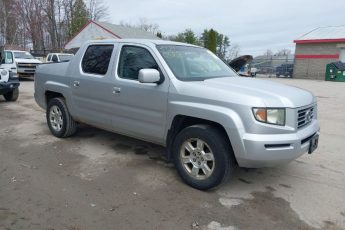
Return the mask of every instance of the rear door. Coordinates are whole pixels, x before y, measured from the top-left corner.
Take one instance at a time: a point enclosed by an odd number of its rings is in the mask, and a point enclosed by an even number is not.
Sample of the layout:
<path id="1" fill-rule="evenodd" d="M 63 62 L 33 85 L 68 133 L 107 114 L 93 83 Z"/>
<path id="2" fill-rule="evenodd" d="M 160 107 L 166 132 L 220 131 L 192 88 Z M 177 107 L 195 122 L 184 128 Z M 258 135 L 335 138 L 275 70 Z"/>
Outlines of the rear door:
<path id="1" fill-rule="evenodd" d="M 112 99 L 114 106 L 112 113 L 112 125 L 115 130 L 121 133 L 142 139 L 158 143 L 164 143 L 165 137 L 164 138 L 167 109 L 168 90 L 170 82 L 168 77 L 165 77 L 158 59 L 149 47 L 133 44 L 123 44 L 119 49 L 119 55 L 113 86 L 113 95 Z M 152 68 L 159 70 L 164 81 L 160 84 L 143 84 L 138 81 L 138 74 L 140 69 L 145 69 Z"/>
<path id="2" fill-rule="evenodd" d="M 80 70 L 73 73 L 71 77 L 71 82 L 73 106 L 76 119 L 99 127 L 110 129 L 111 125 L 112 97 L 112 88 L 113 79 L 111 75 L 111 63 L 114 58 L 113 52 L 115 49 L 115 44 L 93 44 L 88 47 L 81 60 L 80 66 L 72 67 Z"/>

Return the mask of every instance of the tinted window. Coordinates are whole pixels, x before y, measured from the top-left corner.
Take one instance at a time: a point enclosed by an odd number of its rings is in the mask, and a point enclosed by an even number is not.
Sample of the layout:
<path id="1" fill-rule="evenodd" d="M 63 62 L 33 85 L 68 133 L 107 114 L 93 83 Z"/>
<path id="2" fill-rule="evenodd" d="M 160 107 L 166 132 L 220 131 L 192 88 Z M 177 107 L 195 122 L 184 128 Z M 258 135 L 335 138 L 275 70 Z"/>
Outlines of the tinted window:
<path id="1" fill-rule="evenodd" d="M 159 71 L 158 65 L 150 53 L 147 49 L 141 47 L 129 46 L 124 46 L 122 49 L 119 62 L 118 70 L 118 74 L 121 78 L 137 80 L 138 78 L 139 71 L 142 69 L 156 69 Z"/>
<path id="2" fill-rule="evenodd" d="M 108 69 L 113 49 L 113 45 L 92 45 L 88 47 L 87 51 L 86 51 L 82 61 L 82 68 L 85 73 L 97 74 L 101 75 L 105 75 Z"/>
<path id="3" fill-rule="evenodd" d="M 58 62 L 58 59 L 56 55 L 53 55 L 52 58 L 53 63 L 54 62 Z"/>

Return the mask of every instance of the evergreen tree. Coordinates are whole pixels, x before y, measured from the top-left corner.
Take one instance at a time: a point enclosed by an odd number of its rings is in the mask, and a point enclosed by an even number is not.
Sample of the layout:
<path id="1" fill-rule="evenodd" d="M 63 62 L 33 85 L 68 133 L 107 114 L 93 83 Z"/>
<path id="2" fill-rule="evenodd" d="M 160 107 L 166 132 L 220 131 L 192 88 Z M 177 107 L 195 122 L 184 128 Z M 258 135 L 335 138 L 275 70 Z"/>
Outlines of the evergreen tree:
<path id="1" fill-rule="evenodd" d="M 213 52 L 215 54 L 217 54 L 217 32 L 215 30 L 211 29 L 210 30 L 208 33 L 208 41 L 206 48 Z"/>
<path id="2" fill-rule="evenodd" d="M 163 38 L 163 36 L 161 32 L 157 32 L 156 36 L 160 38 Z"/>
<path id="3" fill-rule="evenodd" d="M 76 35 L 86 24 L 89 20 L 90 18 L 90 14 L 84 1 L 85 0 L 75 0 L 75 1 L 72 7 L 71 16 L 71 22 L 69 30 L 70 31 L 69 33 L 70 37 L 72 37 Z"/>
<path id="4" fill-rule="evenodd" d="M 177 35 L 173 40 L 175 41 L 187 43 L 197 45 L 199 45 L 199 41 L 197 37 L 194 32 L 190 29 L 186 29 L 183 33 L 178 33 Z"/>
<path id="5" fill-rule="evenodd" d="M 205 48 L 209 49 L 213 52 L 219 57 L 224 60 L 226 59 L 227 52 L 230 45 L 230 41 L 228 37 L 212 29 L 209 30 L 205 29 L 200 38 L 201 42 Z"/>
<path id="6" fill-rule="evenodd" d="M 188 30 L 185 30 L 184 34 L 186 44 L 187 43 L 197 45 L 198 43 L 198 39 L 195 34 L 191 29 L 186 29 Z"/>

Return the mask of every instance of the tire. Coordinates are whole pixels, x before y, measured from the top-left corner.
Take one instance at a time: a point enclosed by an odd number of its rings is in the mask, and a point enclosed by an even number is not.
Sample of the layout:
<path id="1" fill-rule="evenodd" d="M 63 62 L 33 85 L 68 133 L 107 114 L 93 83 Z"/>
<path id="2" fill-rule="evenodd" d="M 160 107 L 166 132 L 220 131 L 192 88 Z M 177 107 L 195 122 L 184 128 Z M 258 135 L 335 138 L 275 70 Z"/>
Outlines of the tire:
<path id="1" fill-rule="evenodd" d="M 47 106 L 46 115 L 47 123 L 50 130 L 53 135 L 59 138 L 63 138 L 68 137 L 72 135 L 76 132 L 77 127 L 77 123 L 74 121 L 69 112 L 64 99 L 62 98 L 54 98 L 50 100 L 49 101 Z"/>
<path id="2" fill-rule="evenodd" d="M 174 163 L 178 173 L 184 182 L 194 188 L 201 190 L 207 190 L 215 187 L 221 184 L 226 179 L 227 179 L 235 167 L 235 158 L 231 147 L 227 140 L 225 139 L 224 134 L 217 129 L 209 125 L 194 125 L 184 129 L 179 133 L 177 135 L 174 141 L 173 150 Z M 203 143 L 203 147 L 198 148 L 198 143 Z M 213 154 L 213 162 L 211 157 L 210 153 Z M 208 169 L 204 167 L 207 165 Z"/>
<path id="3" fill-rule="evenodd" d="M 17 100 L 19 96 L 19 90 L 20 89 L 16 88 L 14 89 L 10 92 L 7 93 L 3 95 L 6 101 L 17 101 Z"/>

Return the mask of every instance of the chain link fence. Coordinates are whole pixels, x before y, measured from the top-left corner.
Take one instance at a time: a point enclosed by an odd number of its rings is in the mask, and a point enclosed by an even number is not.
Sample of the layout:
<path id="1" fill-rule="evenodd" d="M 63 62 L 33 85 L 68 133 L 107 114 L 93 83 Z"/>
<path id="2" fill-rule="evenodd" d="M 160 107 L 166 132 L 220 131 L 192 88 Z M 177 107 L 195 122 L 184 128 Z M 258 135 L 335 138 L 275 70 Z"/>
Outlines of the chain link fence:
<path id="1" fill-rule="evenodd" d="M 293 73 L 294 63 L 294 58 L 289 56 L 273 56 L 269 57 L 260 57 L 254 58 L 252 62 L 250 63 L 250 67 L 251 69 L 255 68 L 257 74 L 261 74 L 266 75 L 269 77 L 275 76 L 280 77 L 278 76 L 292 77 Z"/>

